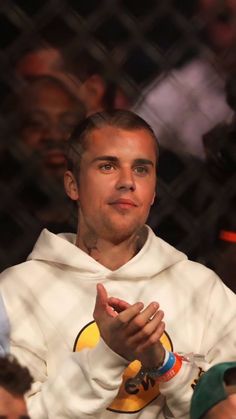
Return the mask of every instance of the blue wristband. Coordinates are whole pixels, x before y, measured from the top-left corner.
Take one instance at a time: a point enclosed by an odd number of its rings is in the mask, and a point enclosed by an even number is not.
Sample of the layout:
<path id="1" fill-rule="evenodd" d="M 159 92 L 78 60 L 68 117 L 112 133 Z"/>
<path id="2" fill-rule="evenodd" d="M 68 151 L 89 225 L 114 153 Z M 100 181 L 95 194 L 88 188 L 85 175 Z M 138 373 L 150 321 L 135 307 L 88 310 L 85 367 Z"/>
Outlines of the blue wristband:
<path id="1" fill-rule="evenodd" d="M 167 361 L 163 366 L 158 369 L 158 375 L 160 375 L 160 376 L 164 374 L 171 369 L 174 365 L 176 360 L 175 356 L 173 352 L 169 352 L 169 356 Z"/>

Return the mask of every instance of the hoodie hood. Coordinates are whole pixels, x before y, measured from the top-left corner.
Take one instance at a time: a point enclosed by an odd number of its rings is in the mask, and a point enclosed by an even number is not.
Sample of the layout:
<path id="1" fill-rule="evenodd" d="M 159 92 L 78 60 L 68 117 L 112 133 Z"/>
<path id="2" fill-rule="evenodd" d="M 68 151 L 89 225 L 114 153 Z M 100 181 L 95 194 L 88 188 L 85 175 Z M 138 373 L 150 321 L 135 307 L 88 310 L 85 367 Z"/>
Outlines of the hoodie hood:
<path id="1" fill-rule="evenodd" d="M 64 265 L 83 274 L 95 276 L 108 276 L 111 278 L 133 279 L 149 277 L 150 278 L 167 269 L 179 262 L 187 259 L 186 255 L 174 248 L 154 234 L 150 227 L 146 226 L 148 230 L 148 237 L 143 247 L 132 259 L 115 271 L 112 271 L 102 265 L 75 245 L 76 239 L 76 234 L 66 233 L 56 235 L 44 229 L 40 235 L 35 245 L 31 254 L 29 255 L 28 260 L 44 261 L 50 264 Z"/>

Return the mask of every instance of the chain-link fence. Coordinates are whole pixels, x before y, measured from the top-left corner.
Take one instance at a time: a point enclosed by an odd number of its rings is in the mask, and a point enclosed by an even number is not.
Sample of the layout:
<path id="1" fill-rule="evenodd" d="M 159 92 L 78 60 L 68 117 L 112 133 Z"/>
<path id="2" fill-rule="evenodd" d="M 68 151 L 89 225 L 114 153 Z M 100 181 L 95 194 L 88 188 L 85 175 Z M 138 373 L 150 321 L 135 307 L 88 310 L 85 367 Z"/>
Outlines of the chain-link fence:
<path id="1" fill-rule="evenodd" d="M 65 199 L 62 185 L 47 176 L 39 177 L 40 165 L 36 148 L 31 155 L 27 150 L 27 142 L 21 141 L 23 127 L 16 122 L 16 112 L 25 107 L 24 117 L 35 99 L 28 99 L 28 109 L 25 104 L 27 95 L 34 97 L 36 86 L 33 93 L 26 90 L 25 83 L 32 83 L 30 74 L 24 77 L 27 66 L 40 77 L 40 61 L 27 63 L 22 58 L 40 49 L 49 51 L 53 49 L 63 56 L 64 63 L 50 76 L 60 75 L 64 66 L 64 75 L 71 75 L 82 83 L 91 76 L 98 74 L 105 84 L 104 107 L 129 106 L 150 122 L 156 132 L 161 144 L 161 154 L 157 198 L 148 221 L 157 234 L 187 253 L 192 258 L 214 266 L 213 259 L 221 253 L 217 240 L 221 230 L 232 230 L 235 194 L 234 127 L 230 125 L 230 135 L 226 126 L 212 135 L 217 140 L 203 147 L 202 136 L 220 123 L 231 123 L 233 111 L 226 102 L 225 82 L 235 71 L 232 51 L 235 51 L 235 37 L 226 34 L 228 28 L 233 31 L 235 20 L 235 10 L 231 10 L 227 2 L 215 2 L 213 10 L 208 10 L 202 3 L 174 0 L 162 1 L 104 0 L 72 1 L 54 0 L 46 1 L 8 0 L 0 4 L 1 118 L 1 152 L 2 156 L 1 173 L 1 209 L 0 214 L 2 229 L 0 248 L 0 262 L 2 269 L 25 258 L 41 229 L 45 226 L 56 232 L 66 229 L 73 230 L 76 225 L 73 209 Z M 225 150 L 223 139 L 230 143 L 229 149 Z M 48 71 L 42 69 L 42 74 Z"/>
<path id="2" fill-rule="evenodd" d="M 134 110 L 150 123 L 157 135 L 160 145 L 160 158 L 158 164 L 157 194 L 148 221 L 154 232 L 190 257 L 214 268 L 231 288 L 236 290 L 234 275 L 236 256 L 235 247 L 236 165 L 235 88 L 236 2 L 218 0 L 212 2 L 180 0 L 3 0 L 0 4 L 0 123 L 1 130 L 0 201 L 0 269 L 24 261 L 44 226 L 54 233 L 77 232 L 77 209 L 65 194 L 62 177 L 65 169 L 65 151 L 67 140 L 75 125 L 87 115 L 101 109 L 126 108 Z M 87 254 L 78 259 L 79 249 L 64 240 L 54 250 L 54 238 L 45 230 L 40 239 L 44 246 L 36 248 L 33 260 L 2 274 L 1 291 L 10 319 L 14 353 L 31 371 L 34 378 L 33 397 L 41 418 L 58 409 L 58 416 L 75 417 L 83 410 L 82 417 L 92 417 L 97 404 L 86 400 L 87 382 L 91 382 L 101 403 L 100 384 L 86 376 L 88 370 L 102 366 L 107 354 L 103 351 L 99 359 L 87 357 L 85 350 L 80 358 L 72 357 L 72 353 L 95 346 L 99 339 L 99 332 L 93 317 L 96 283 L 104 280 L 110 294 L 133 303 L 139 298 L 147 305 L 151 299 L 157 300 L 165 313 L 166 329 L 160 340 L 168 351 L 207 353 L 213 362 L 226 361 L 234 356 L 235 312 L 233 297 L 208 271 L 179 259 L 175 252 L 173 266 L 169 267 L 170 247 L 164 255 L 164 266 L 157 255 L 138 272 L 137 286 L 133 281 L 129 263 L 124 280 L 119 270 L 110 271 L 90 258 L 91 271 L 87 272 Z M 130 365 L 124 375 L 124 383 L 108 411 L 124 414 L 136 413 L 147 407 L 155 416 L 162 403 L 150 404 L 159 394 L 159 385 L 149 378 L 136 385 L 137 365 Z M 152 274 L 156 263 L 160 270 Z M 81 390 L 85 396 L 78 402 Z M 169 270 L 165 277 L 165 262 Z M 147 276 L 145 270 L 151 269 Z M 109 385 L 102 383 L 109 390 Z"/>

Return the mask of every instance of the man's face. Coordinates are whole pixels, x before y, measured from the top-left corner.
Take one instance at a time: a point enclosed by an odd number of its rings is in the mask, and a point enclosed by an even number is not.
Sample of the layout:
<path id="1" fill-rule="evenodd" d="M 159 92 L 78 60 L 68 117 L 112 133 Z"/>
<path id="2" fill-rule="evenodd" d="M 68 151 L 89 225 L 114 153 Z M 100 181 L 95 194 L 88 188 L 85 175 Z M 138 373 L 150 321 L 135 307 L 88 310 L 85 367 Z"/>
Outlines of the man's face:
<path id="1" fill-rule="evenodd" d="M 61 88 L 51 84 L 43 85 L 39 85 L 29 88 L 29 94 L 23 106 L 24 119 L 23 126 L 21 133 L 21 139 L 26 145 L 29 152 L 35 152 L 42 162 L 43 169 L 53 172 L 63 172 L 65 167 L 65 142 L 78 121 L 79 113 L 79 105 L 66 91 Z"/>
<path id="2" fill-rule="evenodd" d="M 64 150 L 65 142 L 78 120 L 78 111 L 79 105 L 68 93 L 61 88 L 51 84 L 39 85 L 30 87 L 27 99 L 23 105 L 24 118 L 23 127 L 21 133 L 21 138 L 30 152 L 35 152 L 42 162 L 43 169 L 54 171 L 63 171 L 65 164 L 65 155 Z"/>
<path id="3" fill-rule="evenodd" d="M 23 397 L 18 397 L 14 396 L 4 389 L 0 387 L 0 419 L 29 419 L 29 417 L 27 413 L 26 405 Z"/>
<path id="4" fill-rule="evenodd" d="M 156 175 L 156 148 L 155 141 L 148 131 L 142 129 L 130 131 L 108 126 L 93 131 L 87 140 L 86 149 L 82 155 L 78 191 L 80 208 L 79 213 L 79 232 L 88 231 L 93 233 L 98 238 L 102 238 L 114 243 L 118 243 L 132 236 L 145 222 L 155 195 Z"/>
<path id="5" fill-rule="evenodd" d="M 231 394 L 227 399 L 222 401 L 210 409 L 210 411 L 205 415 L 203 419 L 236 419 L 236 394 Z"/>
<path id="6" fill-rule="evenodd" d="M 62 60 L 61 54 L 60 54 L 59 50 L 52 48 L 43 48 L 28 53 L 23 56 L 18 62 L 16 66 L 16 73 L 24 78 L 41 76 L 44 75 L 53 75 L 56 68 L 61 64 Z"/>
<path id="7" fill-rule="evenodd" d="M 235 46 L 236 42 L 236 0 L 199 0 L 199 8 L 202 18 L 206 25 L 206 29 L 210 40 L 213 46 L 218 50 L 226 49 Z"/>

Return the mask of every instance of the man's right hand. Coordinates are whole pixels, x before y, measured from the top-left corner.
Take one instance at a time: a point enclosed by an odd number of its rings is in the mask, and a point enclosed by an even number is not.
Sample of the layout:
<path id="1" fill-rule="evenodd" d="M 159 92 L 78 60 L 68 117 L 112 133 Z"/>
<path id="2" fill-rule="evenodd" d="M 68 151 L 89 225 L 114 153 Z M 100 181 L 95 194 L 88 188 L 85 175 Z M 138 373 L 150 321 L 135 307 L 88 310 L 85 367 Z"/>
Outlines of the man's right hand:
<path id="1" fill-rule="evenodd" d="M 155 367 L 162 363 L 164 356 L 164 348 L 160 342 L 160 338 L 164 331 L 165 326 L 162 320 L 164 313 L 159 309 L 159 305 L 156 301 L 151 303 L 144 309 L 143 303 L 139 302 L 131 305 L 124 301 L 116 298 L 108 298 L 107 292 L 102 284 L 97 284 L 97 297 L 94 312 L 94 318 L 100 331 L 101 336 L 107 345 L 115 352 L 124 358 L 130 361 L 136 359 L 140 360 L 143 366 L 150 367 Z"/>

